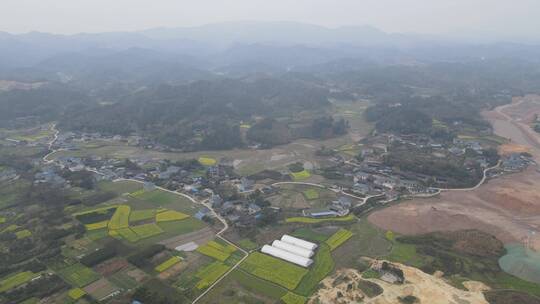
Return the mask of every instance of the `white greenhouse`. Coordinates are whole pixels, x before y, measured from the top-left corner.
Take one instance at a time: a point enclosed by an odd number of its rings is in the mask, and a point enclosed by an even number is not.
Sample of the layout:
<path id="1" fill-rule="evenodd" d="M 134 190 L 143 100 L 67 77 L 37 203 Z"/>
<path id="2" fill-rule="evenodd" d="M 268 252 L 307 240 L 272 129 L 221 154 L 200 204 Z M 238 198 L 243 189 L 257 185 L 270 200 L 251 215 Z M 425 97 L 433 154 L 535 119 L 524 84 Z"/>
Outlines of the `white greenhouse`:
<path id="1" fill-rule="evenodd" d="M 308 258 L 303 257 L 292 253 L 288 251 L 271 246 L 265 244 L 261 250 L 261 252 L 272 256 L 295 264 L 306 268 L 310 266 L 313 262 L 313 260 Z"/>
<path id="2" fill-rule="evenodd" d="M 316 249 L 317 248 L 317 244 L 310 242 L 291 236 L 285 234 L 285 235 L 282 236 L 281 241 L 312 251 Z"/>
<path id="3" fill-rule="evenodd" d="M 314 254 L 314 252 L 310 250 L 288 243 L 279 240 L 275 240 L 272 244 L 272 247 L 274 247 L 285 250 L 294 254 L 300 256 L 307 258 L 311 258 Z"/>

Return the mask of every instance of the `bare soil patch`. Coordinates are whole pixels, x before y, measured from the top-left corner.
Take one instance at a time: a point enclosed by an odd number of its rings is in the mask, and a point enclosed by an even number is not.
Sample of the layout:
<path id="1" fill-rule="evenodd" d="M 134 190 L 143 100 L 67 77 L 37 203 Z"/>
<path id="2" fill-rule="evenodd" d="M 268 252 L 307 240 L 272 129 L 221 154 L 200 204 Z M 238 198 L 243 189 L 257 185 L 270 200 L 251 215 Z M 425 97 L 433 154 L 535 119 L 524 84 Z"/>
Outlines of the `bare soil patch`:
<path id="1" fill-rule="evenodd" d="M 103 278 L 85 287 L 84 290 L 86 292 L 94 298 L 98 300 L 100 300 L 110 295 L 118 290 L 115 286 L 106 279 L 104 278 Z"/>
<path id="2" fill-rule="evenodd" d="M 368 218 L 370 222 L 382 228 L 407 235 L 420 234 L 437 231 L 452 231 L 466 229 L 477 229 L 494 235 L 506 244 L 519 242 L 525 239 L 531 230 L 540 230 L 540 173 L 532 166 L 524 172 L 508 175 L 495 179 L 473 191 L 461 192 L 444 192 L 438 197 L 426 199 L 416 199 L 372 213 Z M 538 250 L 540 250 L 540 242 L 533 242 Z"/>
<path id="3" fill-rule="evenodd" d="M 129 270 L 127 273 L 128 276 L 132 278 L 139 283 L 143 282 L 147 277 L 147 274 L 143 271 L 137 268 L 135 269 Z"/>
<path id="4" fill-rule="evenodd" d="M 117 272 L 120 270 L 125 268 L 129 266 L 129 263 L 124 259 L 116 259 L 112 260 L 106 261 L 96 266 L 95 269 L 97 272 L 104 276 L 108 276 Z"/>
<path id="5" fill-rule="evenodd" d="M 427 274 L 416 268 L 410 267 L 400 264 L 394 264 L 399 266 L 403 271 L 406 282 L 403 284 L 391 284 L 378 279 L 362 279 L 360 274 L 357 270 L 351 269 L 340 269 L 332 276 L 325 279 L 321 283 L 323 287 L 310 299 L 309 303 L 353 303 L 360 302 L 364 303 L 381 304 L 400 303 L 397 297 L 403 297 L 411 295 L 419 299 L 420 303 L 441 304 L 455 303 L 464 304 L 487 304 L 483 294 L 485 286 L 482 283 L 471 281 L 467 284 L 473 289 L 468 291 L 458 289 L 448 284 L 444 279 L 431 275 Z M 367 295 L 359 288 L 357 283 L 362 280 L 366 280 L 378 285 L 383 288 L 383 293 L 371 298 Z"/>
<path id="6" fill-rule="evenodd" d="M 174 265 L 168 269 L 160 273 L 158 276 L 159 279 L 164 280 L 168 279 L 175 276 L 181 272 L 186 266 L 186 264 L 181 262 Z"/>
<path id="7" fill-rule="evenodd" d="M 181 235 L 164 240 L 158 243 L 164 245 L 169 248 L 173 249 L 179 246 L 187 243 L 194 242 L 200 245 L 205 243 L 214 238 L 215 233 L 210 227 L 206 227 L 206 228 L 193 232 Z"/>

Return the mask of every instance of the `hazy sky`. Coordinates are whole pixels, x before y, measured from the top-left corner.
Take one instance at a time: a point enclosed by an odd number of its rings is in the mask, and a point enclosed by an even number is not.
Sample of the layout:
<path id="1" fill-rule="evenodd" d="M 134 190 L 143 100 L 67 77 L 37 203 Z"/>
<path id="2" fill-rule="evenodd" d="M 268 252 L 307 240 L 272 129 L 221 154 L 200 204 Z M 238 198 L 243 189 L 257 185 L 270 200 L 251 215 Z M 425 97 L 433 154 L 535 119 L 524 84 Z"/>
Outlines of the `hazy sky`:
<path id="1" fill-rule="evenodd" d="M 227 21 L 253 20 L 258 21 L 293 21 L 304 22 L 332 27 L 343 25 L 363 25 L 368 24 L 390 32 L 444 33 L 473 31 L 524 36 L 540 36 L 540 0 L 193 0 L 189 1 L 183 0 L 0 0 L 0 30 L 15 33 L 37 30 L 45 32 L 66 33 L 137 30 L 155 27 L 169 27 L 190 26 Z"/>

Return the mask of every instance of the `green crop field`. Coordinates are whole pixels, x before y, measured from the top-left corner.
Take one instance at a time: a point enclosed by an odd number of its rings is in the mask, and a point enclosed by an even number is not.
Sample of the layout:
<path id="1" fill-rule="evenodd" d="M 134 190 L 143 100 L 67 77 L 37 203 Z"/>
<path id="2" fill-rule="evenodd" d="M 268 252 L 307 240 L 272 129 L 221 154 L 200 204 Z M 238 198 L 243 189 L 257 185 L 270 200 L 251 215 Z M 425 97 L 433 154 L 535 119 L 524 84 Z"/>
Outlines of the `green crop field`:
<path id="1" fill-rule="evenodd" d="M 93 223 L 89 224 L 86 224 L 85 227 L 87 231 L 97 230 L 100 229 L 107 228 L 108 226 L 109 221 L 102 221 L 100 222 Z"/>
<path id="2" fill-rule="evenodd" d="M 116 231 L 120 237 L 132 243 L 134 243 L 140 240 L 140 238 L 132 229 L 128 228 L 117 229 Z"/>
<path id="3" fill-rule="evenodd" d="M 312 224 L 331 221 L 337 221 L 341 222 L 346 221 L 351 221 L 356 220 L 356 218 L 353 214 L 349 214 L 349 215 L 341 217 L 323 218 L 319 218 L 299 217 L 295 217 L 287 218 L 286 221 L 288 223 L 301 223 Z"/>
<path id="4" fill-rule="evenodd" d="M 305 170 L 298 172 L 291 172 L 291 177 L 292 175 L 293 180 L 298 181 L 304 180 L 309 178 L 311 175 L 311 173 L 309 171 Z"/>
<path id="5" fill-rule="evenodd" d="M 17 239 L 21 239 L 29 237 L 33 234 L 32 233 L 30 230 L 26 229 L 23 230 L 15 232 Z"/>
<path id="6" fill-rule="evenodd" d="M 142 239 L 148 238 L 162 233 L 164 232 L 161 228 L 161 227 L 154 223 L 149 223 L 151 224 L 146 224 L 135 226 L 130 227 L 131 230 L 138 235 L 139 238 Z"/>
<path id="7" fill-rule="evenodd" d="M 76 300 L 77 300 L 86 295 L 86 292 L 83 290 L 79 288 L 76 288 L 69 290 L 68 295 L 71 299 Z"/>
<path id="8" fill-rule="evenodd" d="M 153 209 L 146 209 L 144 210 L 132 210 L 129 217 L 129 221 L 132 222 L 140 221 L 145 220 L 152 219 L 155 217 L 156 211 Z"/>
<path id="9" fill-rule="evenodd" d="M 10 276 L 0 281 L 0 293 L 4 292 L 23 284 L 33 279 L 34 278 L 39 276 L 41 274 L 37 274 L 30 271 L 25 271 Z"/>
<path id="10" fill-rule="evenodd" d="M 156 220 L 157 222 L 174 221 L 181 220 L 185 219 L 189 217 L 189 215 L 176 211 L 172 210 L 165 210 L 167 211 L 160 212 L 156 214 Z"/>
<path id="11" fill-rule="evenodd" d="M 307 298 L 296 294 L 291 292 L 287 292 L 281 299 L 285 304 L 304 304 L 307 300 Z"/>
<path id="12" fill-rule="evenodd" d="M 111 230 L 115 230 L 129 227 L 129 217 L 131 209 L 130 206 L 126 205 L 122 205 L 118 206 L 115 212 L 109 222 L 108 227 Z"/>
<path id="13" fill-rule="evenodd" d="M 325 241 L 328 246 L 329 246 L 331 250 L 334 250 L 354 235 L 351 231 L 345 229 L 341 229 L 338 231 Z"/>
<path id="14" fill-rule="evenodd" d="M 303 193 L 306 199 L 311 200 L 318 199 L 319 197 L 319 191 L 315 189 L 308 189 L 303 192 Z"/>
<path id="15" fill-rule="evenodd" d="M 83 287 L 99 279 L 100 275 L 92 270 L 92 269 L 77 263 L 60 270 L 58 274 L 66 281 L 72 285 L 78 287 Z"/>
<path id="16" fill-rule="evenodd" d="M 217 261 L 216 261 L 201 269 L 196 273 L 196 277 L 200 279 L 196 285 L 197 289 L 202 290 L 208 287 L 212 284 L 217 280 L 229 270 L 229 266 Z"/>
<path id="17" fill-rule="evenodd" d="M 301 267 L 267 255 L 258 252 L 254 252 L 242 263 L 240 267 L 252 274 L 261 278 L 277 284 L 291 290 L 295 289 L 303 278 L 308 272 L 308 270 Z"/>
<path id="18" fill-rule="evenodd" d="M 255 291 L 256 293 L 264 295 L 272 298 L 278 300 L 288 292 L 287 289 L 283 288 L 283 287 L 260 278 L 248 273 L 238 268 L 231 272 L 230 276 L 236 281 L 249 290 Z"/>
<path id="19" fill-rule="evenodd" d="M 297 288 L 294 291 L 298 294 L 306 296 L 310 296 L 314 292 L 318 285 L 321 280 L 322 280 L 332 272 L 334 268 L 334 261 L 332 257 L 330 248 L 325 244 L 321 244 L 314 258 L 314 262 L 306 276 L 304 276 Z"/>
<path id="20" fill-rule="evenodd" d="M 215 241 L 211 241 L 206 244 L 197 248 L 198 252 L 223 262 L 223 261 L 227 260 L 232 253 L 236 251 L 235 247 L 229 244 L 223 245 Z"/>
<path id="21" fill-rule="evenodd" d="M 205 166 L 213 166 L 217 163 L 216 159 L 209 157 L 204 157 L 202 156 L 198 158 L 199 163 Z"/>
<path id="22" fill-rule="evenodd" d="M 157 272 L 162 272 L 168 269 L 178 263 L 183 259 L 177 256 L 173 256 L 164 262 L 155 267 L 154 270 Z"/>

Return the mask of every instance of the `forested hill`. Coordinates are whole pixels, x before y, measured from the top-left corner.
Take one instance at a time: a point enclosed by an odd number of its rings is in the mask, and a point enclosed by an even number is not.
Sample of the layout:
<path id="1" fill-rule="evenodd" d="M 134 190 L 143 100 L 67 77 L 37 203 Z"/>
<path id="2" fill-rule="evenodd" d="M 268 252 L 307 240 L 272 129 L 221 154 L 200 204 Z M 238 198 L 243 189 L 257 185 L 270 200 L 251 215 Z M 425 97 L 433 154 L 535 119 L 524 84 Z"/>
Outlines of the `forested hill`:
<path id="1" fill-rule="evenodd" d="M 143 90 L 123 97 L 116 103 L 104 105 L 92 103 L 76 108 L 69 108 L 63 115 L 59 127 L 65 130 L 108 133 L 125 135 L 135 133 L 154 138 L 159 143 L 172 147 L 190 150 L 201 149 L 228 149 L 242 145 L 238 128 L 241 121 L 247 121 L 256 116 L 268 117 L 287 116 L 304 109 L 319 109 L 328 106 L 329 91 L 325 89 L 296 80 L 289 79 L 283 80 L 272 78 L 261 78 L 250 81 L 242 80 L 225 79 L 210 81 L 199 81 L 180 86 L 163 85 Z"/>

